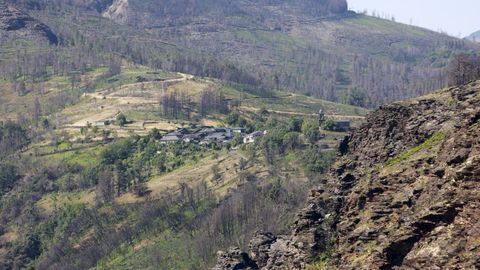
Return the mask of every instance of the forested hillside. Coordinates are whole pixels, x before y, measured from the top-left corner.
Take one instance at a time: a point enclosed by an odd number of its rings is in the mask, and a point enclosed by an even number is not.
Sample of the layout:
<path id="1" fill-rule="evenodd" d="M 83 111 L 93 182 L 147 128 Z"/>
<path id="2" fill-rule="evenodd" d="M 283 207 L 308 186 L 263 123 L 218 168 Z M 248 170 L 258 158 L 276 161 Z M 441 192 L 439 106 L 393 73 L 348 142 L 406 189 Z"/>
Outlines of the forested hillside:
<path id="1" fill-rule="evenodd" d="M 2 80 L 0 86 L 3 108 L 0 129 L 0 267 L 4 269 L 28 268 L 45 269 L 205 269 L 213 265 L 216 251 L 234 244 L 244 247 L 255 230 L 261 229 L 284 232 L 293 219 L 293 214 L 303 202 L 307 190 L 321 179 L 334 157 L 333 148 L 346 133 L 335 131 L 332 119 L 351 119 L 355 125 L 365 111 L 359 108 L 318 100 L 310 97 L 277 92 L 266 98 L 224 82 L 150 69 L 130 64 L 98 61 L 99 67 L 93 68 L 94 62 L 86 62 L 87 68 L 74 79 L 46 60 L 46 70 L 41 77 L 32 77 L 14 87 L 6 80 Z M 204 125 L 243 127 L 248 133 L 269 131 L 264 137 L 247 144 L 238 136 L 227 142 L 212 142 L 200 145 L 186 142 L 166 143 L 160 140 L 175 128 L 204 129 Z M 317 112 L 320 107 L 327 110 L 328 122 L 320 129 Z M 108 125 L 104 125 L 105 119 L 114 119 Z M 52 55 L 54 64 L 59 59 Z"/>
<path id="2" fill-rule="evenodd" d="M 373 107 L 391 101 L 419 95 L 445 86 L 445 68 L 450 57 L 456 52 L 472 52 L 478 50 L 478 46 L 472 43 L 423 29 L 348 11 L 346 1 L 315 1 L 306 3 L 297 1 L 162 1 L 158 2 L 133 0 L 110 1 L 14 1 L 45 22 L 68 43 L 105 52 L 118 53 L 135 62 L 157 68 L 222 79 L 252 86 L 266 95 L 273 90 L 284 90 L 302 93 L 333 101 L 368 107 Z"/>
<path id="3" fill-rule="evenodd" d="M 260 228 L 281 232 L 286 230 L 310 186 L 319 181 L 334 157 L 332 150 L 345 132 L 335 132 L 334 119 L 352 119 L 354 126 L 367 111 L 361 108 L 338 104 L 303 95 L 271 90 L 267 96 L 250 86 L 156 69 L 134 64 L 135 54 L 125 56 L 115 50 L 126 52 L 132 49 L 121 42 L 123 36 L 136 37 L 138 42 L 151 42 L 166 54 L 178 50 L 173 46 L 149 41 L 144 33 L 137 33 L 129 27 L 113 26 L 109 21 L 93 15 L 78 17 L 89 22 L 72 33 L 70 26 L 75 25 L 67 16 L 74 14 L 57 7 L 57 18 L 39 17 L 51 25 L 59 39 L 57 46 L 39 42 L 36 36 L 10 39 L 1 45 L 0 119 L 0 269 L 32 268 L 37 269 L 125 269 L 139 267 L 143 269 L 206 269 L 214 263 L 215 252 L 232 244 L 245 245 L 254 231 Z M 182 142 L 166 144 L 160 140 L 176 128 L 212 129 L 211 126 L 243 127 L 247 133 L 268 131 L 268 136 L 246 145 L 238 135 L 225 143 L 215 142 L 201 145 Z M 320 108 L 326 109 L 328 123 L 321 132 L 317 113 Z M 106 33 L 119 33 L 117 38 L 92 40 L 86 38 L 101 34 Z"/>
<path id="4" fill-rule="evenodd" d="M 115 0 L 0 0 L 0 269 L 208 269 L 214 265 L 216 252 L 234 245 L 246 250 L 253 233 L 259 230 L 280 234 L 288 233 L 297 212 L 305 202 L 309 189 L 325 182 L 326 173 L 337 157 L 337 148 L 345 155 L 348 132 L 360 126 L 369 110 L 386 102 L 419 95 L 447 85 L 465 84 L 480 77 L 479 45 L 423 29 L 351 12 L 345 0 L 239 0 L 167 1 Z M 442 99 L 441 104 L 447 109 L 458 109 L 465 105 L 452 94 L 452 99 Z M 398 156 L 400 165 L 409 158 Z"/>

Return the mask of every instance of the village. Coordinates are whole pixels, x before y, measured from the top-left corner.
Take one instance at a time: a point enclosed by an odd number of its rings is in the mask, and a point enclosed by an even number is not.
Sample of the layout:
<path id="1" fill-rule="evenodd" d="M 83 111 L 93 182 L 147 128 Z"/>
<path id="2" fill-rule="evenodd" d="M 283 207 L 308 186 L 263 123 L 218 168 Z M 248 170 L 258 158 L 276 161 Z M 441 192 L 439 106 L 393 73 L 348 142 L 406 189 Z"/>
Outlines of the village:
<path id="1" fill-rule="evenodd" d="M 201 145 L 212 143 L 224 143 L 232 140 L 237 137 L 245 144 L 253 143 L 267 134 L 268 130 L 257 131 L 247 134 L 246 128 L 238 127 L 233 128 L 225 127 L 218 127 L 206 126 L 208 127 L 194 128 L 179 128 L 174 131 L 168 132 L 160 139 L 160 143 L 174 143 L 178 142 L 191 143 Z M 333 124 L 335 131 L 342 132 L 348 132 L 351 128 L 351 120 L 333 120 L 332 124 Z M 323 109 L 319 109 L 318 116 L 319 125 L 322 126 L 327 121 Z"/>
<path id="2" fill-rule="evenodd" d="M 224 143 L 229 141 L 237 137 L 241 138 L 244 144 L 246 144 L 255 142 L 257 139 L 262 137 L 267 134 L 267 131 L 257 131 L 250 134 L 246 134 L 246 128 L 233 128 L 221 127 L 217 128 L 213 127 L 204 127 L 202 128 L 189 129 L 185 128 L 180 128 L 172 132 L 168 133 L 160 139 L 160 142 L 165 143 L 169 143 L 182 142 L 203 145 L 211 143 Z"/>

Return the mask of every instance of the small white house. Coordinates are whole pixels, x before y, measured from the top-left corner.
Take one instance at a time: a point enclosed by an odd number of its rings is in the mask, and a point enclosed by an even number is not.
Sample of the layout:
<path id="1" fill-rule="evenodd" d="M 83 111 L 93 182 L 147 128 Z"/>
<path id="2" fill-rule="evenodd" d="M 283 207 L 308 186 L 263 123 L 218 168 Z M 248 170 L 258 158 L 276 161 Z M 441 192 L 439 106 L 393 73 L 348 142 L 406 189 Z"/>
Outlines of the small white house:
<path id="1" fill-rule="evenodd" d="M 108 119 L 103 119 L 105 120 L 100 120 L 95 122 L 95 126 L 105 126 L 110 125 L 112 121 Z"/>
<path id="2" fill-rule="evenodd" d="M 267 133 L 267 131 L 258 131 L 254 132 L 245 136 L 243 140 L 243 141 L 245 144 L 254 143 L 257 139 L 262 137 L 266 135 Z"/>
<path id="3" fill-rule="evenodd" d="M 246 129 L 244 128 L 233 128 L 231 129 L 233 133 L 235 133 L 242 134 L 242 135 L 246 133 Z"/>
<path id="4" fill-rule="evenodd" d="M 167 135 L 160 139 L 161 144 L 162 143 L 171 143 L 180 141 L 180 137 L 175 135 Z"/>

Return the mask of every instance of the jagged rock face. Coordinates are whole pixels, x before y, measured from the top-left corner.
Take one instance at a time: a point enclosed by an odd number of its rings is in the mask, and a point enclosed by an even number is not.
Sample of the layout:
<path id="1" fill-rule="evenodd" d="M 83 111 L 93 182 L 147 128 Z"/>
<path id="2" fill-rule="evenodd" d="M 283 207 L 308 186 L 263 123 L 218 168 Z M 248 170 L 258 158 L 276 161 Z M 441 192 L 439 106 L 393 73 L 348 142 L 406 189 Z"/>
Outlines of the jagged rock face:
<path id="1" fill-rule="evenodd" d="M 12 6 L 0 1 L 0 32 L 2 39 L 17 38 L 26 38 L 30 39 L 43 40 L 47 41 L 52 44 L 58 44 L 58 38 L 51 30 L 48 26 L 42 23 L 31 17 L 27 14 L 23 12 Z"/>
<path id="2" fill-rule="evenodd" d="M 336 251 L 339 257 L 336 267 L 343 269 L 474 269 L 480 267 L 480 231 L 471 224 L 479 224 L 480 182 L 480 85 L 471 84 L 407 102 L 386 106 L 370 116 L 366 124 L 349 138 L 350 155 L 346 157 L 336 185 L 341 192 L 342 200 L 337 216 L 336 231 L 338 235 Z M 353 181 L 344 182 L 346 175 Z"/>
<path id="3" fill-rule="evenodd" d="M 301 269 L 325 256 L 330 256 L 329 260 L 321 263 L 327 269 L 480 269 L 480 162 L 480 81 L 469 85 L 450 89 L 417 99 L 385 106 L 370 115 L 364 125 L 347 138 L 343 144 L 345 155 L 336 163 L 326 183 L 311 192 L 307 207 L 299 214 L 291 235 L 287 237 L 276 237 L 270 234 L 260 233 L 255 236 L 250 246 L 252 259 L 256 260 L 260 269 Z"/>
<path id="4" fill-rule="evenodd" d="M 128 23 L 128 12 L 129 14 L 128 7 L 129 3 L 128 0 L 117 0 L 105 11 L 102 14 L 103 17 L 108 18 L 119 23 L 125 24 Z"/>
<path id="5" fill-rule="evenodd" d="M 226 252 L 218 252 L 217 257 L 218 257 L 217 261 L 217 265 L 212 270 L 234 270 L 245 269 L 250 270 L 259 269 L 256 263 L 250 259 L 248 255 L 237 248 L 233 247 Z"/>

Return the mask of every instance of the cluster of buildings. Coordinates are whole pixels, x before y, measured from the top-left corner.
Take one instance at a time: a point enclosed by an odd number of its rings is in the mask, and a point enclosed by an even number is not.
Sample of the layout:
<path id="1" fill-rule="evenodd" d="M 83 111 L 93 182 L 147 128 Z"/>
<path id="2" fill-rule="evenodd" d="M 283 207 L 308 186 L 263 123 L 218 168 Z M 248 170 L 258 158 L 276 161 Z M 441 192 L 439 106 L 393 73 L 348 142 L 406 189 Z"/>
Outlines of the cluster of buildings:
<path id="1" fill-rule="evenodd" d="M 264 136 L 267 132 L 255 132 L 250 134 L 246 134 L 246 128 L 230 128 L 222 127 L 218 128 L 210 127 L 204 128 L 190 129 L 184 128 L 180 128 L 172 132 L 168 133 L 160 139 L 160 142 L 165 143 L 182 142 L 198 144 L 202 145 L 212 143 L 224 143 L 229 141 L 233 139 L 236 133 L 237 134 L 242 137 L 244 143 L 253 143 L 259 138 Z"/>

